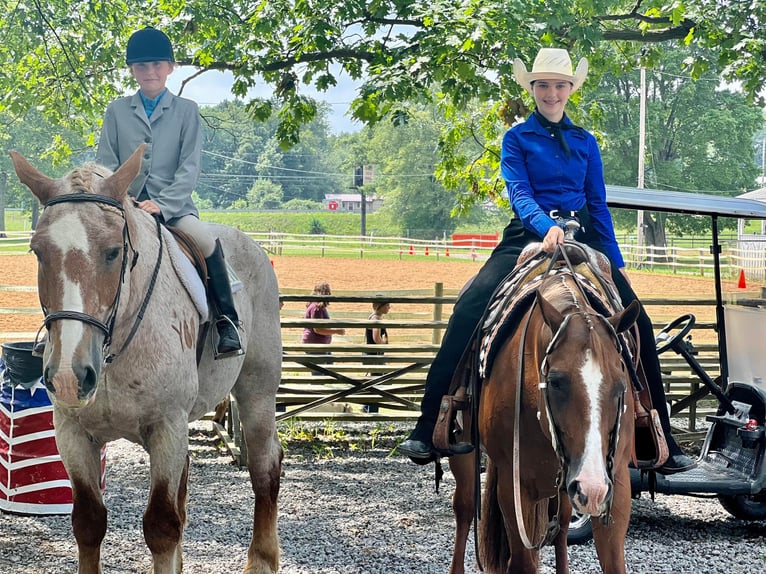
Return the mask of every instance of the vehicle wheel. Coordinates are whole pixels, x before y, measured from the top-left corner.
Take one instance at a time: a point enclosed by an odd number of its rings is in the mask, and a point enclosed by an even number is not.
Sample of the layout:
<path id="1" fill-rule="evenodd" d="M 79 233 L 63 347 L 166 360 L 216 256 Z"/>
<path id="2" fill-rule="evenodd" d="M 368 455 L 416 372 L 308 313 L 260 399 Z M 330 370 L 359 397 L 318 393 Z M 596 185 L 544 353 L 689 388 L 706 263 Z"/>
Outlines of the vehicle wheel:
<path id="1" fill-rule="evenodd" d="M 762 492 L 760 495 L 735 495 L 731 496 L 723 495 L 719 495 L 718 498 L 724 509 L 737 519 L 750 520 L 766 520 L 766 494 Z"/>
<path id="2" fill-rule="evenodd" d="M 568 545 L 579 545 L 587 543 L 591 540 L 593 535 L 591 519 L 591 515 L 582 515 L 574 511 L 573 511 L 568 530 L 567 541 Z"/>

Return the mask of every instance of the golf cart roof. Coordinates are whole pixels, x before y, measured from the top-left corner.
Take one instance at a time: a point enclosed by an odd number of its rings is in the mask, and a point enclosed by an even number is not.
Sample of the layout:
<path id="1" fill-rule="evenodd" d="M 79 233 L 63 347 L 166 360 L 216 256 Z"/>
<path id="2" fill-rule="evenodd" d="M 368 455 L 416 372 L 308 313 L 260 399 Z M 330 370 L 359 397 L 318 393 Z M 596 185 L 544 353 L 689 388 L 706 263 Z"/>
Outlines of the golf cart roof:
<path id="1" fill-rule="evenodd" d="M 607 203 L 611 207 L 703 215 L 752 219 L 766 219 L 766 203 L 754 200 L 687 192 L 680 192 L 607 185 Z"/>

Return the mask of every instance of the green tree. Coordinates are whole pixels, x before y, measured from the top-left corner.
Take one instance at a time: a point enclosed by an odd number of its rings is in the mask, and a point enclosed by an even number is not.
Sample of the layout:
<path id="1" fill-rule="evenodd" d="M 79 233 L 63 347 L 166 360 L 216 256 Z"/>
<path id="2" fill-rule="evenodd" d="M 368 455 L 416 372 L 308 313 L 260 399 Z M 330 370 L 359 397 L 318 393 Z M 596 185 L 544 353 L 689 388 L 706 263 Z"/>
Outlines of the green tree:
<path id="1" fill-rule="evenodd" d="M 20 152 L 46 174 L 61 175 L 70 169 L 73 163 L 92 159 L 92 153 L 81 146 L 80 138 L 70 130 L 50 124 L 38 110 L 32 109 L 20 117 L 0 113 L 0 141 L 4 150 L 14 149 Z M 35 225 L 38 212 L 38 202 L 16 176 L 9 155 L 3 152 L 0 156 L 0 175 L 4 174 L 4 192 L 1 199 L 0 210 L 0 218 L 4 215 L 5 207 L 22 208 L 31 218 L 31 224 Z"/>
<path id="2" fill-rule="evenodd" d="M 455 196 L 449 191 L 432 175 L 437 161 L 437 145 L 440 127 L 439 118 L 433 115 L 434 109 L 409 113 L 407 122 L 381 122 L 369 129 L 366 158 L 374 163 L 376 183 L 371 190 L 384 198 L 384 211 L 396 216 L 403 234 L 421 238 L 440 238 L 444 233 L 451 234 L 458 222 L 450 216 Z"/>
<path id="3" fill-rule="evenodd" d="M 312 2 L 223 0 L 213 3 L 202 0 L 154 0 L 95 2 L 91 0 L 57 0 L 29 3 L 6 0 L 0 20 L 4 40 L 0 47 L 4 70 L 0 77 L 0 110 L 19 115 L 37 105 L 53 123 L 74 122 L 93 130 L 106 105 L 130 82 L 123 64 L 126 39 L 132 31 L 149 23 L 165 28 L 175 45 L 177 61 L 206 70 L 230 70 L 234 75 L 233 96 L 245 97 L 250 88 L 263 82 L 273 87 L 274 98 L 251 101 L 250 112 L 254 118 L 267 119 L 278 112 L 277 140 L 291 145 L 298 141 L 299 127 L 317 117 L 317 104 L 300 92 L 304 84 L 324 90 L 336 84 L 339 73 L 364 80 L 352 109 L 353 116 L 369 125 L 398 110 L 402 102 L 444 101 L 461 108 L 473 100 L 500 102 L 521 95 L 510 76 L 514 56 L 529 61 L 541 43 L 574 46 L 584 55 L 596 55 L 604 43 L 671 41 L 717 48 L 689 65 L 694 76 L 699 76 L 712 62 L 726 70 L 726 80 L 739 80 L 747 94 L 756 95 L 766 81 L 763 35 L 766 2 L 755 0 L 745 8 L 733 2 L 643 0 L 549 0 L 543 3 L 520 0 L 377 0 L 345 2 L 318 0 Z M 609 61 L 593 58 L 595 66 L 603 69 L 621 60 L 617 50 Z"/>
<path id="4" fill-rule="evenodd" d="M 681 191 L 723 192 L 733 195 L 754 187 L 757 168 L 751 151 L 754 134 L 762 125 L 762 114 L 743 94 L 721 89 L 719 76 L 711 70 L 696 81 L 681 72 L 684 60 L 690 57 L 690 50 L 663 49 L 659 47 L 651 56 L 654 65 L 646 72 L 647 98 L 645 187 Z M 597 88 L 586 93 L 583 107 L 596 122 L 601 141 L 606 180 L 610 184 L 636 186 L 638 177 L 640 74 L 638 69 L 603 74 Z M 663 245 L 666 231 L 678 235 L 700 233 L 707 231 L 708 221 L 683 215 L 664 215 L 644 213 L 647 243 Z M 619 226 L 630 230 L 636 223 L 635 214 L 622 212 Z"/>
<path id="5" fill-rule="evenodd" d="M 283 203 L 283 196 L 282 187 L 278 184 L 266 179 L 257 179 L 248 193 L 247 202 L 247 207 L 251 209 L 279 209 Z"/>
<path id="6" fill-rule="evenodd" d="M 198 190 L 201 196 L 211 200 L 216 207 L 224 207 L 234 204 L 247 205 L 249 191 L 258 179 L 265 178 L 280 186 L 284 201 L 295 199 L 321 201 L 326 193 L 339 192 L 340 182 L 332 172 L 332 167 L 328 162 L 330 144 L 328 120 L 329 106 L 320 107 L 318 116 L 306 126 L 303 139 L 289 150 L 281 148 L 276 136 L 278 121 L 276 113 L 265 122 L 254 121 L 248 114 L 245 104 L 235 101 L 202 108 L 201 112 L 205 121 L 204 134 L 202 173 Z"/>

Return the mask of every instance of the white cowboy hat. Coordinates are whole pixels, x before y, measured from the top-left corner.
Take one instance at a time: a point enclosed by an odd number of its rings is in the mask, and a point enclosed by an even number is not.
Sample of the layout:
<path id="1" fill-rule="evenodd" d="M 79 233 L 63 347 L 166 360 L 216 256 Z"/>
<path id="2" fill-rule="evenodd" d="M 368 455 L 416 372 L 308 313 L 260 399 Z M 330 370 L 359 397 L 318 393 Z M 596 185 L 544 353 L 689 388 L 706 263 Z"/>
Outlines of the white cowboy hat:
<path id="1" fill-rule="evenodd" d="M 574 73 L 572 69 L 572 62 L 569 54 L 566 49 L 552 48 L 541 48 L 533 63 L 532 71 L 528 72 L 521 59 L 515 58 L 513 65 L 513 73 L 516 80 L 525 90 L 532 94 L 532 82 L 539 79 L 556 80 L 565 80 L 572 83 L 572 92 L 576 91 L 583 83 L 588 73 L 588 62 L 586 58 L 581 58 Z"/>

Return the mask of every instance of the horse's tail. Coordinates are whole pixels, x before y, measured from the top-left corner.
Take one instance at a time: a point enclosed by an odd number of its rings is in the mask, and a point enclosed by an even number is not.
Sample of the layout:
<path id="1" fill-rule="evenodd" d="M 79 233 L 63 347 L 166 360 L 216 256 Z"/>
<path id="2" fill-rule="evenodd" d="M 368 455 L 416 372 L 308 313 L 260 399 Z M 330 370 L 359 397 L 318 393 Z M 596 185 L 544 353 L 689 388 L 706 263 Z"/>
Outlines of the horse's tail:
<path id="1" fill-rule="evenodd" d="M 478 527 L 479 535 L 479 556 L 485 572 L 490 573 L 505 573 L 510 555 L 510 548 L 502 514 L 498 501 L 497 490 L 497 468 L 491 459 L 487 459 L 484 497 L 482 501 L 482 512 Z"/>

